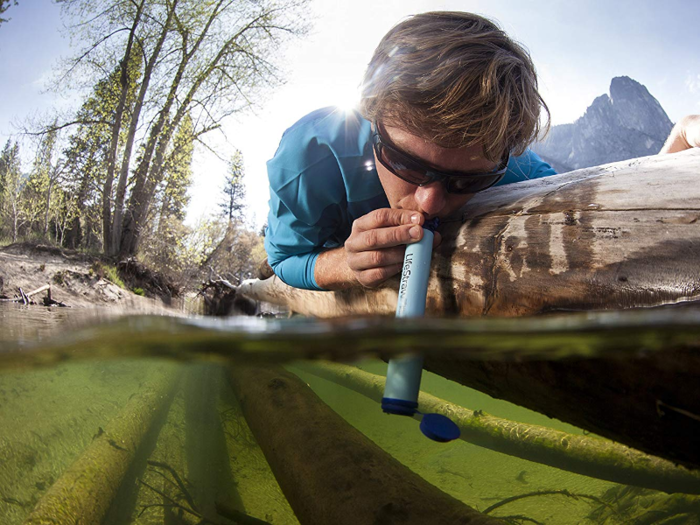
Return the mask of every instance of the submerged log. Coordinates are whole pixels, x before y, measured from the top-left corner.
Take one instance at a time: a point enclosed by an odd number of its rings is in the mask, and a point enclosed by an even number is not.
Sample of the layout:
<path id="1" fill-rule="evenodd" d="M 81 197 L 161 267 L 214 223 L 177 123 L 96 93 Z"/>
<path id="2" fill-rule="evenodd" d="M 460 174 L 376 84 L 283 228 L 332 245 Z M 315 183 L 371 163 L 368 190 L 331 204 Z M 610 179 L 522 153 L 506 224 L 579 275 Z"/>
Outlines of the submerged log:
<path id="1" fill-rule="evenodd" d="M 24 523 L 28 525 L 61 525 L 101 523 L 143 439 L 163 409 L 169 405 L 176 384 L 174 372 L 169 371 L 156 378 L 132 397 L 118 415 L 96 434 L 92 442 L 81 455 L 42 497 Z"/>
<path id="2" fill-rule="evenodd" d="M 488 316 L 520 316 L 560 310 L 617 309 L 668 304 L 700 299 L 700 274 L 697 270 L 700 253 L 700 149 L 679 153 L 626 161 L 517 184 L 493 188 L 477 195 L 466 207 L 461 221 L 442 224 L 443 243 L 434 251 L 427 303 L 427 315 Z M 337 292 L 313 292 L 293 289 L 274 277 L 262 281 L 252 280 L 241 285 L 242 293 L 255 300 L 283 305 L 296 312 L 321 318 L 357 314 L 395 314 L 398 277 L 377 290 L 354 289 Z"/>
<path id="3" fill-rule="evenodd" d="M 425 369 L 488 394 L 540 412 L 653 455 L 696 469 L 700 468 L 700 448 L 697 443 L 700 432 L 700 352 L 695 348 L 678 348 L 634 356 L 537 360 L 518 362 L 494 361 L 468 361 L 457 358 L 425 356 Z"/>
<path id="4" fill-rule="evenodd" d="M 401 464 L 347 423 L 327 406 L 295 375 L 280 369 L 235 366 L 230 369 L 233 389 L 240 402 L 247 421 L 263 451 L 284 493 L 302 524 L 400 523 L 405 524 L 489 524 L 503 523 L 498 519 L 485 516 L 441 491 Z"/>
<path id="5" fill-rule="evenodd" d="M 442 414 L 450 418 L 460 427 L 462 439 L 472 444 L 516 457 L 548 465 L 560 469 L 613 482 L 670 492 L 700 494 L 700 472 L 690 470 L 675 465 L 670 461 L 648 455 L 619 444 L 594 437 L 577 435 L 543 427 L 506 420 L 456 405 L 421 391 L 418 405 L 423 412 Z M 378 410 L 383 395 L 385 378 L 348 365 L 318 362 L 314 363 L 295 364 L 302 370 L 341 385 L 376 401 Z"/>

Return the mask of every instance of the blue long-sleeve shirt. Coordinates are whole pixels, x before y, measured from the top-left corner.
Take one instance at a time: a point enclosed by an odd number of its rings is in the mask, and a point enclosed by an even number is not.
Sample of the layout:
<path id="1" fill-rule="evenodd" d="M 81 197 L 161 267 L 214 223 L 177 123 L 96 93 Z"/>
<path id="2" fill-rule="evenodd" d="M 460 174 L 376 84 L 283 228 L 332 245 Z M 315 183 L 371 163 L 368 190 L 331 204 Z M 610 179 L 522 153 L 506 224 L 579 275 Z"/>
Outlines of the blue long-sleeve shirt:
<path id="1" fill-rule="evenodd" d="M 371 125 L 356 112 L 349 112 L 334 108 L 324 108 L 306 115 L 285 132 L 275 155 L 267 164 L 270 187 L 270 207 L 265 244 L 270 266 L 285 283 L 298 288 L 321 290 L 314 279 L 314 270 L 317 257 L 323 249 L 341 246 L 350 235 L 353 221 L 375 209 L 390 207 L 379 180 L 375 166 L 371 137 Z M 557 173 L 533 152 L 529 150 L 520 157 L 511 157 L 506 174 L 499 185 L 512 183 L 552 175 Z"/>

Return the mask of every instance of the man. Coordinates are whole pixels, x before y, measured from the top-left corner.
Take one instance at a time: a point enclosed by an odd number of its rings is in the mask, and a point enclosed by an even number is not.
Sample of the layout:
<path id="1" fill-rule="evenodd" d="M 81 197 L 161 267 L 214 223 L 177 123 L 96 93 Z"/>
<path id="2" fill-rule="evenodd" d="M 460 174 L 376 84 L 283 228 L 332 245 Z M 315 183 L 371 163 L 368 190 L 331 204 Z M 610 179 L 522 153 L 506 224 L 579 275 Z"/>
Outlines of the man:
<path id="1" fill-rule="evenodd" d="M 556 174 L 552 168 L 526 147 L 548 126 L 548 109 L 538 92 L 536 74 L 529 54 L 489 20 L 466 12 L 432 12 L 413 16 L 394 27 L 381 41 L 369 65 L 364 80 L 359 114 L 326 108 L 307 115 L 285 132 L 275 157 L 268 162 L 271 195 L 266 244 L 269 265 L 284 282 L 295 287 L 316 290 L 335 290 L 358 285 L 374 287 L 400 272 L 406 244 L 421 240 L 426 219 L 454 217 L 475 193 L 496 184 L 504 184 Z M 540 114 L 543 109 L 546 119 L 541 127 Z M 436 232 L 435 245 L 442 240 Z"/>

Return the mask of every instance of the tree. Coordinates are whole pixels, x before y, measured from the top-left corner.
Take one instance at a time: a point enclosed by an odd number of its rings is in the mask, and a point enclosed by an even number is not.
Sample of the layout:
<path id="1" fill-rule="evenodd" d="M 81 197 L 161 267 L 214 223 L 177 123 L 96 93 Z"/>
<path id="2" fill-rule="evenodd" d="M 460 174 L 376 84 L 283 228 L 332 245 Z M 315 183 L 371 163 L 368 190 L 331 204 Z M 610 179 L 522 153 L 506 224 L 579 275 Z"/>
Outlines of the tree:
<path id="1" fill-rule="evenodd" d="M 17 0 L 0 0 L 0 15 L 3 15 L 11 5 L 17 5 Z M 0 17 L 0 25 L 5 22 L 6 22 L 10 20 L 5 18 Z"/>
<path id="2" fill-rule="evenodd" d="M 0 183 L 2 186 L 2 192 L 0 213 L 2 214 L 2 225 L 9 224 L 13 242 L 17 241 L 19 229 L 25 224 L 27 219 L 25 211 L 21 201 L 23 185 L 23 179 L 21 171 L 20 150 L 17 142 L 12 145 L 9 139 L 0 155 Z"/>
<path id="3" fill-rule="evenodd" d="M 61 173 L 61 168 L 56 158 L 57 130 L 52 130 L 40 138 L 34 162 L 32 171 L 26 185 L 27 198 L 32 213 L 41 223 L 33 225 L 33 230 L 40 234 L 42 238 L 46 239 L 48 235 L 49 219 L 52 212 L 52 196 L 57 180 Z M 56 127 L 55 122 L 52 128 Z"/>
<path id="4" fill-rule="evenodd" d="M 243 220 L 245 212 L 245 187 L 243 179 L 244 175 L 243 157 L 240 151 L 236 150 L 229 163 L 229 170 L 223 191 L 225 197 L 223 202 L 219 203 L 222 216 L 230 222 L 239 222 Z"/>
<path id="5" fill-rule="evenodd" d="M 70 215 L 65 238 L 65 242 L 69 247 L 76 248 L 86 239 L 91 239 L 91 245 L 99 239 L 100 247 L 105 248 L 105 225 L 110 232 L 111 222 L 105 220 L 105 215 L 111 216 L 111 212 L 105 213 L 106 207 L 109 211 L 113 201 L 111 185 L 107 180 L 113 127 L 112 118 L 120 101 L 121 93 L 121 70 L 118 66 L 108 76 L 97 81 L 90 94 L 83 103 L 73 122 L 78 127 L 68 140 L 68 147 L 62 152 L 65 159 L 65 186 L 72 196 L 67 203 L 66 213 Z M 134 73 L 129 76 L 132 80 L 128 101 L 133 100 L 136 85 Z M 137 70 L 139 62 L 134 58 L 131 66 Z"/>
<path id="6" fill-rule="evenodd" d="M 303 34 L 306 29 L 305 10 L 306 0 L 152 0 L 58 0 L 67 16 L 74 21 L 73 30 L 87 45 L 68 66 L 67 75 L 73 78 L 87 78 L 93 73 L 119 68 L 121 90 L 118 104 L 110 119 L 111 133 L 104 193 L 110 195 L 112 182 L 116 179 L 116 191 L 111 214 L 106 202 L 103 206 L 103 229 L 107 231 L 106 223 L 110 222 L 111 237 L 105 240 L 105 249 L 123 256 L 135 254 L 142 234 L 148 231 L 151 208 L 165 179 L 165 164 L 176 132 L 187 114 L 193 119 L 193 136 L 197 139 L 220 127 L 222 119 L 253 104 L 266 87 L 280 83 L 280 77 L 272 59 L 289 36 Z M 126 66 L 136 54 L 140 57 L 138 91 L 132 104 L 128 103 L 128 84 L 134 77 Z M 135 148 L 142 152 L 133 167 L 132 152 Z M 136 135 L 139 128 L 144 134 L 140 139 Z"/>
<path id="7" fill-rule="evenodd" d="M 8 171 L 12 162 L 11 158 L 13 154 L 13 149 L 11 141 L 9 138 L 0 154 L 0 211 L 2 211 L 4 203 L 6 181 L 8 178 Z"/>
<path id="8" fill-rule="evenodd" d="M 143 158 L 135 173 L 133 191 L 130 197 L 122 232 L 120 252 L 124 255 L 135 254 L 155 189 L 162 179 L 164 155 L 173 133 L 186 113 L 194 112 L 192 117 L 196 123 L 194 134 L 198 137 L 220 126 L 221 119 L 250 105 L 253 97 L 260 88 L 278 82 L 277 74 L 269 59 L 283 41 L 283 35 L 302 33 L 301 10 L 306 0 L 285 0 L 277 2 L 256 0 L 237 2 L 221 0 L 204 5 L 182 3 L 183 11 L 176 13 L 173 29 L 178 40 L 179 60 L 173 66 L 174 73 L 155 122 L 151 127 Z"/>

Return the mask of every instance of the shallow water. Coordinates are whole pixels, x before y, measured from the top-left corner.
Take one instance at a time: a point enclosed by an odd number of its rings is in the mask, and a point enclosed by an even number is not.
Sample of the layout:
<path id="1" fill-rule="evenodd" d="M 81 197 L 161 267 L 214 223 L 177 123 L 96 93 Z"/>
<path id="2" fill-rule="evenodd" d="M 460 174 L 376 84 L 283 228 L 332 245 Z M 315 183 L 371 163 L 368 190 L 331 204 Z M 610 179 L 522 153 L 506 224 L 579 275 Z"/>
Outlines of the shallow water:
<path id="1" fill-rule="evenodd" d="M 82 523 L 198 523 L 232 523 L 230 509 L 268 523 L 298 523 L 294 513 L 251 430 L 230 385 L 229 367 L 285 365 L 348 423 L 430 484 L 480 512 L 513 496 L 530 496 L 508 502 L 489 512 L 490 516 L 514 516 L 512 523 L 662 523 L 698 523 L 696 497 L 676 496 L 672 506 L 663 492 L 632 488 L 507 455 L 460 440 L 447 444 L 433 443 L 420 434 L 416 420 L 383 414 L 377 402 L 310 372 L 315 359 L 350 361 L 367 373 L 386 374 L 384 359 L 410 349 L 482 361 L 611 357 L 623 359 L 682 345 L 695 345 L 700 338 L 700 310 L 687 308 L 551 316 L 546 318 L 473 321 L 434 319 L 406 322 L 387 319 L 350 319 L 325 322 L 302 319 L 266 320 L 251 318 L 215 319 L 151 316 L 125 317 L 106 310 L 51 309 L 0 304 L 0 523 L 42 522 L 40 513 L 64 514 L 57 523 L 75 523 L 78 511 L 92 517 Z M 581 436 L 587 433 L 570 425 L 486 395 L 426 371 L 422 390 L 472 411 Z M 55 495 L 66 482 L 70 486 L 58 500 Z"/>

